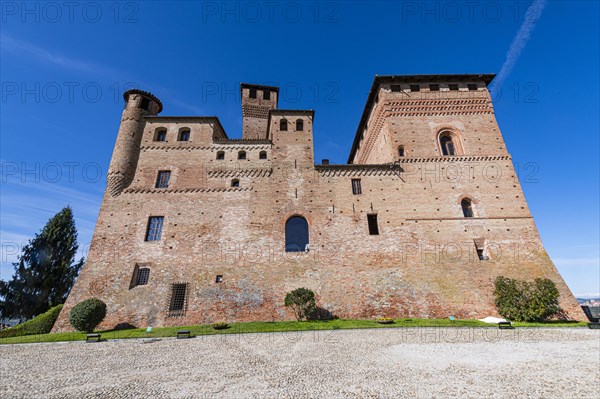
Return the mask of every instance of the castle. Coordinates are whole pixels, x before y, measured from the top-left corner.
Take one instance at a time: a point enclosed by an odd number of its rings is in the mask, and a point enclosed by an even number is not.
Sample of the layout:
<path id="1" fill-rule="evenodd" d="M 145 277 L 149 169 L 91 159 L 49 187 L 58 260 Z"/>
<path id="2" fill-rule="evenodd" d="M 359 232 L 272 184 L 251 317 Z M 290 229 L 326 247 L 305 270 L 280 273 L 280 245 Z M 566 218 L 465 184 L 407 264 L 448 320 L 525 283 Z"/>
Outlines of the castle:
<path id="1" fill-rule="evenodd" d="M 497 122 L 488 87 L 495 75 L 459 75 L 375 76 L 346 164 L 315 163 L 313 149 L 314 110 L 279 110 L 277 87 L 241 83 L 242 139 L 229 139 L 217 117 L 161 117 L 162 101 L 146 91 L 130 90 L 124 93 L 125 105 L 107 177 L 107 186 L 87 259 L 53 330 L 69 330 L 68 313 L 75 304 L 93 296 L 105 301 L 108 310 L 101 329 L 127 322 L 138 327 L 199 324 L 220 321 L 266 321 L 290 319 L 294 316 L 283 304 L 286 293 L 301 286 L 315 291 L 318 307 L 342 318 L 403 317 L 444 318 L 479 318 L 498 315 L 494 302 L 494 279 L 500 275 L 520 279 L 551 278 L 559 288 L 562 308 L 571 319 L 585 320 L 584 314 L 543 247 Z"/>

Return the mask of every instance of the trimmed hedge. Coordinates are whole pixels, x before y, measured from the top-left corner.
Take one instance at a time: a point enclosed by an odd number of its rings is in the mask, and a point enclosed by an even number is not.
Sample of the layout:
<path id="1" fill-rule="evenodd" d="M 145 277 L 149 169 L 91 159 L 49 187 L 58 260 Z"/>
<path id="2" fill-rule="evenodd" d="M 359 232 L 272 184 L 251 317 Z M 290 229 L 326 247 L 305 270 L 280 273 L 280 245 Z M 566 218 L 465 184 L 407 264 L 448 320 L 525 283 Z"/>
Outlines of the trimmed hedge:
<path id="1" fill-rule="evenodd" d="M 96 298 L 91 298 L 93 299 L 84 300 L 73 307 L 70 312 L 69 319 L 70 324 L 77 330 L 83 332 L 92 333 L 97 325 L 100 324 L 106 315 L 106 304 L 102 301 Z"/>
<path id="2" fill-rule="evenodd" d="M 537 278 L 532 282 L 523 281 L 499 276 L 495 281 L 495 303 L 500 315 L 510 320 L 515 321 L 535 322 L 545 321 L 562 314 L 562 311 L 559 305 L 559 292 L 552 280 L 548 279 Z"/>
<path id="3" fill-rule="evenodd" d="M 6 329 L 0 331 L 0 338 L 4 338 L 27 335 L 41 334 L 45 334 L 50 332 L 63 306 L 62 303 L 50 309 L 46 312 L 30 320 L 16 326 Z"/>

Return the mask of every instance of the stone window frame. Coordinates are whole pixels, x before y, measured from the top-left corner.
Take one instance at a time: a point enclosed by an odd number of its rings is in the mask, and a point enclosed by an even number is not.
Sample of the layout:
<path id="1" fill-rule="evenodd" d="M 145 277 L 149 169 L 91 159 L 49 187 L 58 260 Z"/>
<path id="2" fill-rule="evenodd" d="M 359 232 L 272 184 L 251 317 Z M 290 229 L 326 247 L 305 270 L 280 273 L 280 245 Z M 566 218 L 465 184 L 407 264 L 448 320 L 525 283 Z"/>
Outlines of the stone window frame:
<path id="1" fill-rule="evenodd" d="M 440 156 L 444 157 L 461 156 L 465 154 L 463 143 L 462 134 L 454 128 L 445 127 L 438 130 L 436 136 L 436 141 Z M 454 151 L 454 155 L 444 155 L 444 149 L 442 143 L 442 137 L 449 137 L 453 145 Z"/>

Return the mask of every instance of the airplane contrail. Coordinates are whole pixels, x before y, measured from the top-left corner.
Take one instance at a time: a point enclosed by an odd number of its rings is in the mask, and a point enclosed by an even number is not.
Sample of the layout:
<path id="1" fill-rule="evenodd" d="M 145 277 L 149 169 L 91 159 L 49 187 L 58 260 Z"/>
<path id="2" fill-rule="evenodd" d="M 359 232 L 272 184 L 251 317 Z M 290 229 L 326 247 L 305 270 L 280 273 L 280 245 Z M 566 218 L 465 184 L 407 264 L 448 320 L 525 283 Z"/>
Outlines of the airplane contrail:
<path id="1" fill-rule="evenodd" d="M 541 15 L 543 9 L 546 3 L 546 0 L 535 0 L 528 8 L 525 15 L 525 19 L 522 24 L 512 42 L 500 71 L 494 81 L 495 85 L 501 87 L 504 82 L 516 63 L 530 37 L 531 33 L 537 24 Z"/>

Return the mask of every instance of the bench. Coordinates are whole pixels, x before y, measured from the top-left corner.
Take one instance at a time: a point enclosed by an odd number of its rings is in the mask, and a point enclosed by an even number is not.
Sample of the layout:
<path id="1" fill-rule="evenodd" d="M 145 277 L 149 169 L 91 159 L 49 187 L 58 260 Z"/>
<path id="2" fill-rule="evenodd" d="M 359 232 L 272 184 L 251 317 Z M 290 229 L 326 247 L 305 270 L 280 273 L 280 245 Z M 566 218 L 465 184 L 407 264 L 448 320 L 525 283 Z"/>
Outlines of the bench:
<path id="1" fill-rule="evenodd" d="M 177 333 L 177 339 L 186 338 L 191 338 L 190 331 L 188 330 L 178 330 Z"/>
<path id="2" fill-rule="evenodd" d="M 97 333 L 91 333 L 86 335 L 86 342 L 100 342 L 101 338 L 101 334 Z"/>
<path id="3" fill-rule="evenodd" d="M 590 322 L 592 323 L 588 323 L 588 327 L 591 329 L 600 329 L 600 322 Z"/>
<path id="4" fill-rule="evenodd" d="M 514 328 L 509 320 L 504 322 L 498 322 L 498 328 L 501 329 L 514 329 Z"/>

